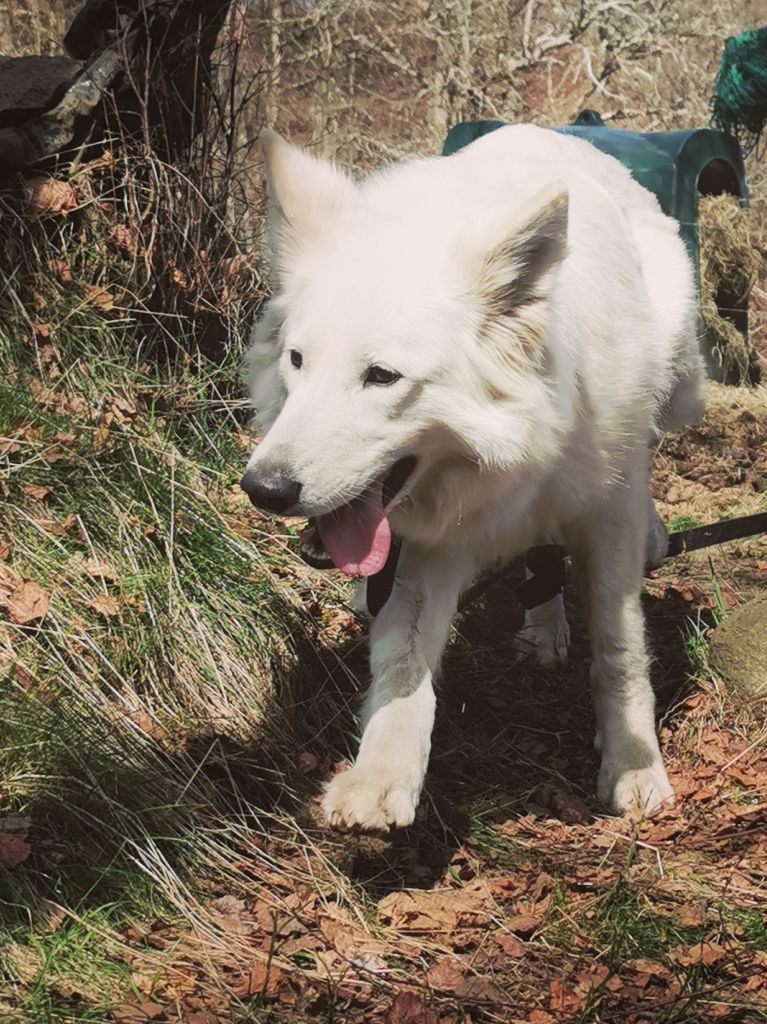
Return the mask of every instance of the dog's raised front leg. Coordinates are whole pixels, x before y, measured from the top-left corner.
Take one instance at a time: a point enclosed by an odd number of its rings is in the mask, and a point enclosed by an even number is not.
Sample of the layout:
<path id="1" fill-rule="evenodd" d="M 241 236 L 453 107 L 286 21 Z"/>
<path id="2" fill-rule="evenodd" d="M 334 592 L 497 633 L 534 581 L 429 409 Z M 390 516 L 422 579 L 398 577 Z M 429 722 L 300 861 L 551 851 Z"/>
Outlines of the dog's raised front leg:
<path id="1" fill-rule="evenodd" d="M 655 729 L 654 706 L 640 599 L 643 562 L 645 554 L 649 505 L 646 499 L 647 467 L 639 452 L 624 484 L 614 485 L 607 500 L 567 538 L 579 584 L 586 590 L 584 604 L 588 613 L 593 657 L 591 671 L 601 762 L 598 784 L 598 796 L 617 812 L 633 811 L 649 815 L 673 795 L 664 767 Z"/>
<path id="2" fill-rule="evenodd" d="M 322 806 L 331 824 L 376 829 L 406 826 L 413 822 L 427 766 L 435 708 L 433 682 L 461 590 L 471 574 L 467 563 L 445 563 L 444 552 L 440 560 L 422 555 L 405 545 L 392 594 L 371 626 L 371 659 L 372 681 L 362 713 L 362 740 L 354 767 L 336 776 L 328 786 Z"/>

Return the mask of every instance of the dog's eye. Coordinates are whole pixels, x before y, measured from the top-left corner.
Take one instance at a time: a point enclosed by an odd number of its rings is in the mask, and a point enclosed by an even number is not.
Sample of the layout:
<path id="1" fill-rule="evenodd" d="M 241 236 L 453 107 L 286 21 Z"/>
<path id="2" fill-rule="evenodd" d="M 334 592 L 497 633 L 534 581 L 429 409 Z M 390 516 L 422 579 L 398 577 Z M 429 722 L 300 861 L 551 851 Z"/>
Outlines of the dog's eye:
<path id="1" fill-rule="evenodd" d="M 291 364 L 295 369 L 299 369 L 302 365 L 302 355 L 299 351 L 295 350 L 290 350 L 290 360 Z"/>
<path id="2" fill-rule="evenodd" d="M 392 370 L 376 365 L 371 365 L 367 371 L 364 380 L 364 385 L 390 385 L 401 379 L 402 375 L 396 371 Z"/>

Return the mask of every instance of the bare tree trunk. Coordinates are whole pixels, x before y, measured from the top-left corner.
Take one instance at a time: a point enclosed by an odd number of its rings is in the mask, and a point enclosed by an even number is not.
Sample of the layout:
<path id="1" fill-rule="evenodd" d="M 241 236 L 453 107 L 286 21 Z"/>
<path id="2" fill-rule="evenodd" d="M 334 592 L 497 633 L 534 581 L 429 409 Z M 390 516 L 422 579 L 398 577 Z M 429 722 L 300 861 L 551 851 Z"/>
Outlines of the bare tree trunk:
<path id="1" fill-rule="evenodd" d="M 437 49 L 430 107 L 430 123 L 435 135 L 444 136 L 452 125 L 468 116 L 472 82 L 471 26 L 472 0 L 436 0 L 430 6 L 428 17 L 434 26 Z"/>
<path id="2" fill-rule="evenodd" d="M 270 11 L 269 46 L 269 76 L 266 101 L 266 120 L 268 125 L 274 125 L 278 119 L 281 71 L 283 52 L 282 41 L 283 19 L 282 0 L 271 0 Z"/>

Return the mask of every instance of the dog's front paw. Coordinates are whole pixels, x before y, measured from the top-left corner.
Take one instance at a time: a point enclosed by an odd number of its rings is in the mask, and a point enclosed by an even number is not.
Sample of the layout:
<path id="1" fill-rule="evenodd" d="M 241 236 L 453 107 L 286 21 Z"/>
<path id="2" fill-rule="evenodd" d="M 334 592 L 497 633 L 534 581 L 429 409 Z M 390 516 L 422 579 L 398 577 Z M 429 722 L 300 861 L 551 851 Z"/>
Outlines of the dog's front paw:
<path id="1" fill-rule="evenodd" d="M 658 812 L 661 808 L 673 805 L 674 795 L 662 761 L 657 761 L 647 767 L 639 768 L 619 767 L 603 762 L 598 779 L 598 794 L 601 800 L 610 806 L 613 811 L 619 814 L 627 813 L 636 817 L 649 817 Z"/>
<path id="2" fill-rule="evenodd" d="M 391 827 L 402 827 L 412 824 L 420 796 L 421 781 L 397 774 L 390 768 L 357 765 L 338 775 L 328 784 L 322 805 L 326 817 L 330 824 L 337 827 L 347 827 L 358 826 L 367 830 L 387 830 Z"/>

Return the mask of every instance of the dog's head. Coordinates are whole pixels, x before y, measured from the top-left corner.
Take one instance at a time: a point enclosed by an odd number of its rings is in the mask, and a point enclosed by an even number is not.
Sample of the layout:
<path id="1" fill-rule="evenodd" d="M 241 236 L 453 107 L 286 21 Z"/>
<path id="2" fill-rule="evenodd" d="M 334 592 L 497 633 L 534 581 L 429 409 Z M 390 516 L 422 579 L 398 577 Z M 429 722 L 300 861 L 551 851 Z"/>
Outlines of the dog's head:
<path id="1" fill-rule="evenodd" d="M 249 462 L 241 484 L 257 507 L 284 514 L 316 517 L 317 531 L 311 542 L 347 573 L 367 575 L 383 567 L 391 542 L 387 515 L 409 497 L 414 504 L 425 482 L 460 465 L 473 474 L 542 461 L 554 454 L 560 417 L 555 392 L 556 358 L 547 342 L 547 320 L 557 269 L 566 251 L 567 192 L 556 182 L 514 210 L 463 211 L 442 158 L 412 162 L 374 176 L 359 186 L 330 163 L 317 160 L 268 131 L 261 136 L 268 178 L 274 295 L 256 328 L 247 364 L 258 424 L 265 433 Z"/>

